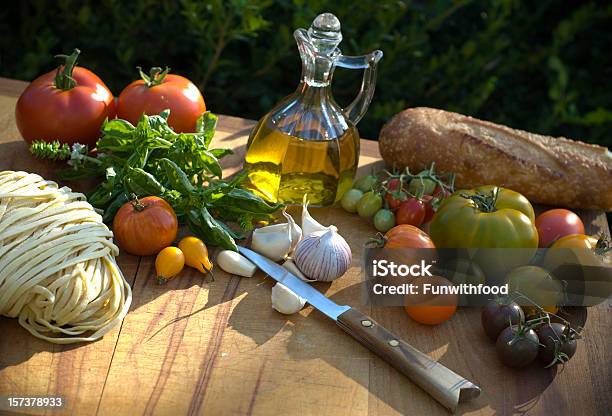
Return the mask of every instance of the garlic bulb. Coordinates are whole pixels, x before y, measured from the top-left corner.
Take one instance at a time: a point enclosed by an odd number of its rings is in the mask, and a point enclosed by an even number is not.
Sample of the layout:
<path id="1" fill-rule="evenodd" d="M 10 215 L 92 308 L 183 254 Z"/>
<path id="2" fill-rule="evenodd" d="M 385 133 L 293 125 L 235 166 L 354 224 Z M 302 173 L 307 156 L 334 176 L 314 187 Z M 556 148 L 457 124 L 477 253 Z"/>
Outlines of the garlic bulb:
<path id="1" fill-rule="evenodd" d="M 294 261 L 299 270 L 308 278 L 320 281 L 331 281 L 343 275 L 348 269 L 352 260 L 352 255 L 350 247 L 343 237 L 338 234 L 336 226 L 330 226 L 328 229 L 308 235 L 298 243 L 294 255 Z"/>
<path id="2" fill-rule="evenodd" d="M 308 206 L 309 202 L 307 199 L 306 193 L 303 198 L 302 213 L 302 232 L 303 236 L 307 236 L 315 232 L 330 229 L 322 225 L 313 218 L 310 214 L 308 210 Z"/>
<path id="3" fill-rule="evenodd" d="M 282 267 L 283 267 L 292 274 L 304 281 L 309 282 L 313 282 L 316 280 L 307 278 L 297 267 L 293 261 L 294 260 L 288 259 L 283 263 Z"/>
<path id="4" fill-rule="evenodd" d="M 304 307 L 306 300 L 302 298 L 280 283 L 277 283 L 272 289 L 271 299 L 273 308 L 279 312 L 285 314 L 293 314 L 299 312 Z"/>
<path id="5" fill-rule="evenodd" d="M 284 258 L 290 253 L 300 240 L 302 235 L 301 228 L 295 222 L 292 217 L 283 210 L 283 214 L 287 219 L 289 223 L 279 224 L 275 224 L 257 229 L 253 231 L 251 248 L 256 251 L 274 261 L 278 261 Z"/>

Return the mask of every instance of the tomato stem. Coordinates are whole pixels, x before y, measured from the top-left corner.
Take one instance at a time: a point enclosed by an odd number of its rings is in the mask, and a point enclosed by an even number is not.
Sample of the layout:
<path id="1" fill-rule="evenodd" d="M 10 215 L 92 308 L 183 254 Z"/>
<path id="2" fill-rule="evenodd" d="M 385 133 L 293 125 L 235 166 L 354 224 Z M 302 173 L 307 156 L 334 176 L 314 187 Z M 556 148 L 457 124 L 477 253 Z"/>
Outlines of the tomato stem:
<path id="1" fill-rule="evenodd" d="M 77 60 L 80 53 L 79 49 L 75 48 L 71 55 L 60 54 L 54 57 L 64 59 L 64 64 L 59 66 L 56 73 L 55 80 L 55 87 L 62 90 L 70 90 L 78 85 L 76 81 L 72 76 L 75 65 Z"/>
<path id="2" fill-rule="evenodd" d="M 499 188 L 496 187 L 494 190 L 487 194 L 477 193 L 473 195 L 463 193 L 460 195 L 464 198 L 472 200 L 480 211 L 488 213 L 495 212 L 496 210 L 496 205 L 499 193 Z"/>
<path id="3" fill-rule="evenodd" d="M 158 85 L 162 84 L 166 76 L 170 72 L 170 68 L 168 67 L 164 70 L 160 67 L 152 67 L 150 70 L 148 75 L 143 72 L 141 67 L 137 67 L 138 72 L 148 88 Z"/>
<path id="4" fill-rule="evenodd" d="M 134 194 L 131 194 L 131 202 L 133 207 L 137 212 L 141 212 L 146 208 L 144 204 L 141 203 L 136 194 L 132 193 Z"/>

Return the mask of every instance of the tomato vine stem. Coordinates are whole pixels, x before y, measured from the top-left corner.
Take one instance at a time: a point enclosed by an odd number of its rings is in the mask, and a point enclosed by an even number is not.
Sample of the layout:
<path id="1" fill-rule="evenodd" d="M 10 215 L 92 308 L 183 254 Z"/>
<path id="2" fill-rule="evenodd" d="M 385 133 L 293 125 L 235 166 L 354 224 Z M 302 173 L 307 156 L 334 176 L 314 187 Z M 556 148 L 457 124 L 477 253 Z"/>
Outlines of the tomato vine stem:
<path id="1" fill-rule="evenodd" d="M 75 48 L 73 52 L 69 55 L 62 54 L 54 56 L 57 58 L 64 59 L 64 64 L 59 66 L 57 70 L 54 83 L 56 88 L 66 91 L 71 89 L 77 86 L 78 84 L 72 76 L 74 68 L 76 64 L 80 51 L 78 48 Z"/>
<path id="2" fill-rule="evenodd" d="M 166 76 L 170 71 L 170 67 L 166 67 L 163 71 L 161 67 L 152 67 L 149 72 L 149 76 L 142 71 L 142 68 L 138 66 L 137 69 L 141 78 L 142 78 L 148 88 L 158 85 L 162 84 Z"/>

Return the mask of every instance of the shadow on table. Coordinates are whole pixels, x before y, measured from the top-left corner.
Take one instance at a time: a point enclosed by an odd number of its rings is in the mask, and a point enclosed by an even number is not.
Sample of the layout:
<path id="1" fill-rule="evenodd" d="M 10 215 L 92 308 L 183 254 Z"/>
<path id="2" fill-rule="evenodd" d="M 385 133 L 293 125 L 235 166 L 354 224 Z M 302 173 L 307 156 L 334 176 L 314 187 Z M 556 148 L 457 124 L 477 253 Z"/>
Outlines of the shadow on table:
<path id="1" fill-rule="evenodd" d="M 18 320 L 0 316 L 0 343 L 5 348 L 1 348 L 3 352 L 0 356 L 0 371 L 6 368 L 24 363 L 33 356 L 42 352 L 46 352 L 55 354 L 76 349 L 84 345 L 82 344 L 75 344 L 63 345 L 53 344 L 43 340 L 34 337 L 24 328 L 19 325 Z"/>
<path id="2" fill-rule="evenodd" d="M 362 289 L 358 283 L 329 296 L 338 304 L 354 304 L 356 308 L 368 313 L 381 324 L 423 352 L 432 354 L 441 363 L 480 386 L 484 392 L 478 399 L 460 405 L 456 414 L 472 412 L 488 407 L 494 409 L 500 414 L 523 414 L 536 405 L 542 392 L 554 381 L 556 369 L 544 369 L 537 362 L 525 369 L 515 370 L 504 367 L 496 357 L 495 348 L 480 328 L 480 312 L 475 310 L 460 312 L 450 321 L 435 327 L 421 325 L 410 320 L 400 308 L 380 308 L 372 310 L 367 306 L 357 306 L 355 300 L 360 298 Z M 269 297 L 269 287 L 258 288 L 243 292 L 229 319 L 229 325 L 261 346 L 281 331 L 291 330 L 286 348 L 291 360 L 321 359 L 367 389 L 369 393 L 401 414 L 423 409 L 444 415 L 449 413 L 432 398 L 418 392 L 419 388 L 381 359 L 370 353 L 328 319 L 310 307 L 297 314 L 286 316 L 265 310 L 265 325 L 257 325 L 262 317 L 253 312 L 257 307 L 261 308 L 260 292 Z M 272 282 L 263 282 L 259 285 L 272 286 Z M 415 403 L 414 394 L 419 395 L 419 400 Z M 328 289 L 319 287 L 324 293 Z"/>

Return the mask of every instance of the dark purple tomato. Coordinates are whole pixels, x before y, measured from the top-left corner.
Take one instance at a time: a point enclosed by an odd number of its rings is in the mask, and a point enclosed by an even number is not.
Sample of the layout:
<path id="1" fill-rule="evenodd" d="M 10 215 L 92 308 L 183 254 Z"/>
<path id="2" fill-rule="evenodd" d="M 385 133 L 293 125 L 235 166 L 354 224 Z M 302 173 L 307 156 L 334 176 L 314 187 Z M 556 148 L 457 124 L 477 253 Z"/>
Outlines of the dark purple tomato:
<path id="1" fill-rule="evenodd" d="M 521 325 L 512 325 L 501 332 L 497 340 L 496 345 L 497 355 L 501 362 L 507 366 L 515 368 L 523 367 L 533 362 L 538 355 L 539 345 L 538 336 L 534 330 L 526 328 Z"/>
<path id="2" fill-rule="evenodd" d="M 573 335 L 570 328 L 563 324 L 554 322 L 549 324 L 544 325 L 537 330 L 537 334 L 541 344 L 539 348 L 538 358 L 548 367 L 560 363 L 564 363 L 570 360 L 576 351 L 577 345 L 577 341 Z"/>
<path id="3" fill-rule="evenodd" d="M 485 332 L 490 339 L 495 341 L 503 330 L 511 325 L 522 324 L 525 320 L 524 312 L 518 304 L 514 302 L 507 302 L 500 299 L 496 299 L 489 302 L 484 308 L 481 315 L 481 321 Z"/>

